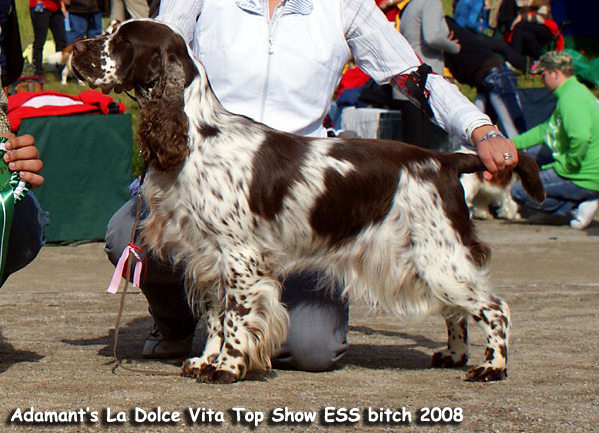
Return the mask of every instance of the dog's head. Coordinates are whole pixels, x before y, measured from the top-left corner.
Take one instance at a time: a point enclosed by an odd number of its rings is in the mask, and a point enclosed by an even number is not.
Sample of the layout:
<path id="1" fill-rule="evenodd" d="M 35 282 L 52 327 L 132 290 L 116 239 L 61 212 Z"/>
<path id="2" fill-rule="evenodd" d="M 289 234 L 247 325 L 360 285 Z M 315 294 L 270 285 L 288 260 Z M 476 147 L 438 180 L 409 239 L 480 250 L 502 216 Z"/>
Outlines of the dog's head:
<path id="1" fill-rule="evenodd" d="M 118 26 L 112 33 L 76 42 L 73 47 L 72 67 L 76 76 L 106 93 L 112 91 L 134 90 L 141 108 L 139 132 L 139 138 L 143 159 L 161 171 L 171 170 L 181 162 L 189 153 L 188 142 L 188 120 L 183 110 L 184 102 L 184 90 L 198 73 L 183 37 L 167 25 L 154 20 L 144 19 L 126 21 Z"/>
<path id="2" fill-rule="evenodd" d="M 79 78 L 87 82 L 93 87 L 100 87 L 104 92 L 134 89 L 142 103 L 148 100 L 160 98 L 181 97 L 184 89 L 197 73 L 183 38 L 169 26 L 154 20 L 144 19 L 126 21 L 118 26 L 112 33 L 76 42 L 73 47 L 73 69 Z"/>

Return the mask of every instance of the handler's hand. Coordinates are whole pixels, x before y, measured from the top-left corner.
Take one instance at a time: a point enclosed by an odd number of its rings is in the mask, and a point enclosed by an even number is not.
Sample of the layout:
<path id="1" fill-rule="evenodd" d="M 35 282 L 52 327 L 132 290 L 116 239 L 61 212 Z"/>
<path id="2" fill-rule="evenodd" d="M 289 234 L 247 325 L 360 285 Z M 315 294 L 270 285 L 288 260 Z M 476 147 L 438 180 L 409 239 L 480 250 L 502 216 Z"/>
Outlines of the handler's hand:
<path id="1" fill-rule="evenodd" d="M 39 174 L 42 169 L 43 164 L 39 157 L 38 149 L 36 148 L 34 138 L 30 135 L 25 135 L 17 137 L 13 134 L 1 134 L 0 136 L 10 139 L 5 145 L 6 149 L 11 151 L 4 154 L 4 160 L 8 165 L 9 169 L 13 171 L 18 171 L 20 178 L 29 183 L 34 188 L 41 186 L 45 179 Z"/>
<path id="2" fill-rule="evenodd" d="M 478 154 L 487 169 L 483 175 L 486 180 L 491 180 L 494 174 L 506 170 L 511 170 L 518 164 L 518 155 L 517 150 L 513 141 L 503 137 L 491 137 L 481 142 L 481 140 L 488 132 L 497 130 L 490 124 L 476 128 L 472 133 L 472 143 L 476 146 Z M 512 156 L 508 160 L 504 157 L 508 154 Z"/>

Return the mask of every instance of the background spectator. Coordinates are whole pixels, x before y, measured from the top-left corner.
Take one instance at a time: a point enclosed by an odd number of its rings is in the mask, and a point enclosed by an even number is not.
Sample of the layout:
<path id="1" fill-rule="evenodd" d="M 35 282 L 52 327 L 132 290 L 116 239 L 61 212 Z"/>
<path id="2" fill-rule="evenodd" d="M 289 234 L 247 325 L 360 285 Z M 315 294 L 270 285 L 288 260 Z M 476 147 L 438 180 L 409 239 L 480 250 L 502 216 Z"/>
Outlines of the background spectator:
<path id="1" fill-rule="evenodd" d="M 486 0 L 455 0 L 453 7 L 453 17 L 457 24 L 461 26 L 477 33 L 482 33 L 484 30 L 489 28 L 488 21 L 487 23 L 488 8 Z"/>
<path id="2" fill-rule="evenodd" d="M 70 4 L 66 6 L 69 16 L 69 26 L 70 30 L 66 32 L 67 44 L 71 43 L 78 39 L 85 37 L 94 37 L 102 34 L 102 13 L 97 0 L 70 0 Z"/>
<path id="3" fill-rule="evenodd" d="M 546 88 L 554 93 L 557 99 L 556 109 L 547 121 L 513 139 L 518 149 L 527 149 L 535 158 L 542 169 L 540 177 L 547 194 L 545 201 L 540 205 L 528 197 L 519 181 L 512 187 L 512 195 L 515 201 L 528 209 L 570 219 L 570 227 L 577 229 L 587 228 L 599 208 L 599 102 L 591 92 L 575 78 L 572 57 L 564 52 L 553 51 L 543 55 L 537 64 L 533 65 L 533 73 L 541 74 L 542 81 Z"/>
<path id="4" fill-rule="evenodd" d="M 18 18 L 16 10 L 15 0 L 0 0 L 0 66 L 2 73 L 2 84 L 7 87 L 19 78 L 22 72 L 24 63 Z"/>
<path id="5" fill-rule="evenodd" d="M 537 59 L 542 55 L 544 47 L 556 38 L 556 44 L 555 49 L 560 50 L 564 48 L 563 39 L 557 25 L 552 19 L 550 4 L 550 0 L 518 0 L 516 3 L 519 7 L 517 15 L 511 26 L 511 34 L 508 35 L 508 40 L 516 50 L 525 55 Z"/>
<path id="6" fill-rule="evenodd" d="M 64 21 L 65 17 L 62 11 L 62 4 L 70 4 L 70 0 L 29 0 L 31 22 L 34 30 L 33 55 L 34 73 L 38 76 L 43 76 L 43 47 L 45 43 L 48 30 L 49 27 L 55 42 L 56 51 L 62 51 L 66 45 L 66 34 Z"/>
<path id="7" fill-rule="evenodd" d="M 475 104 L 499 124 L 500 130 L 509 137 L 513 137 L 525 131 L 525 125 L 524 114 L 517 90 L 517 77 L 513 70 L 507 67 L 504 60 L 499 54 L 507 55 L 522 68 L 525 64 L 524 59 L 508 45 L 501 41 L 493 39 L 484 35 L 480 35 L 460 26 L 450 17 L 446 17 L 449 28 L 460 42 L 461 46 L 460 52 L 456 54 L 446 53 L 445 58 L 447 67 L 455 79 L 462 83 L 467 84 L 477 89 Z M 497 49 L 499 53 L 492 49 Z"/>
<path id="8" fill-rule="evenodd" d="M 445 52 L 455 54 L 459 52 L 461 46 L 451 38 L 450 32 L 445 22 L 441 2 L 437 0 L 411 0 L 402 10 L 400 31 L 424 63 L 429 65 L 436 74 L 444 75 L 444 60 L 443 56 Z M 413 104 L 394 89 L 393 96 L 397 100 L 402 113 L 403 137 L 404 141 L 420 146 L 427 147 L 430 139 L 430 131 L 432 127 L 427 117 Z"/>
<path id="9" fill-rule="evenodd" d="M 110 22 L 117 21 L 121 22 L 128 18 L 145 18 L 149 17 L 149 8 L 147 0 L 112 0 L 111 3 Z"/>
<path id="10" fill-rule="evenodd" d="M 411 0 L 405 7 L 402 13 L 402 19 L 400 31 L 407 40 L 423 62 L 429 65 L 436 74 L 443 74 L 444 70 L 444 61 L 443 54 L 446 52 L 455 54 L 460 51 L 460 46 L 456 41 L 451 39 L 450 32 L 445 22 L 441 2 L 438 0 Z"/>

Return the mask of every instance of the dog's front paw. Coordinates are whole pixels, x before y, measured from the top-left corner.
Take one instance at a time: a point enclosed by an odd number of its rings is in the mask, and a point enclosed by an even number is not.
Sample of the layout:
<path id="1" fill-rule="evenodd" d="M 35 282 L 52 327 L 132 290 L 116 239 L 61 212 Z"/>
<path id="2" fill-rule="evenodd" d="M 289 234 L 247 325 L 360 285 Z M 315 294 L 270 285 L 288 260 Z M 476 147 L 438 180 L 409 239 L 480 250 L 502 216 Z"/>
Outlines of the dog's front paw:
<path id="1" fill-rule="evenodd" d="M 233 372 L 226 370 L 220 369 L 216 367 L 211 365 L 209 368 L 205 369 L 198 381 L 203 383 L 214 384 L 228 384 L 236 382 L 240 380 L 240 376 Z"/>
<path id="2" fill-rule="evenodd" d="M 432 361 L 432 366 L 435 368 L 454 368 L 463 366 L 467 363 L 468 359 L 468 355 L 466 353 L 458 354 L 456 352 L 445 349 L 446 350 L 439 351 L 433 354 Z"/>
<path id="3" fill-rule="evenodd" d="M 507 376 L 507 370 L 505 367 L 501 368 L 497 367 L 487 366 L 483 364 L 482 366 L 474 367 L 467 372 L 465 380 L 475 382 L 484 382 L 504 380 Z"/>
<path id="4" fill-rule="evenodd" d="M 182 366 L 182 376 L 196 379 L 199 383 L 220 384 L 234 383 L 242 378 L 240 372 L 223 369 L 222 366 L 215 365 L 216 355 L 208 357 L 194 358 L 187 359 Z"/>
<path id="5" fill-rule="evenodd" d="M 183 364 L 182 368 L 181 375 L 185 377 L 190 377 L 198 380 L 211 365 L 207 359 L 203 358 L 194 357 L 186 360 Z"/>

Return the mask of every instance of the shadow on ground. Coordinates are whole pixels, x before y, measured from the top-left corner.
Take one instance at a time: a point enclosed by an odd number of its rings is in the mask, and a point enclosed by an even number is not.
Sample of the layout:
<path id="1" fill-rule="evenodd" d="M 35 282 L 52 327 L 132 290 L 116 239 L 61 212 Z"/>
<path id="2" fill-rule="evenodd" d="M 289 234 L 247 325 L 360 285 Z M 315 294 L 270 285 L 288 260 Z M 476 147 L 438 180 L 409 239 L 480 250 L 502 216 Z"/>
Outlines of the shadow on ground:
<path id="1" fill-rule="evenodd" d="M 35 352 L 27 351 L 16 349 L 13 345 L 6 341 L 0 328 L 0 375 L 16 364 L 24 362 L 37 362 L 44 358 L 43 356 Z"/>
<path id="2" fill-rule="evenodd" d="M 120 358 L 137 359 L 141 359 L 141 350 L 143 343 L 145 337 L 152 325 L 152 321 L 150 317 L 140 317 L 135 319 L 120 327 L 117 345 L 117 354 Z M 109 328 L 107 335 L 88 338 L 76 339 L 62 339 L 61 342 L 75 346 L 90 346 L 105 345 L 98 351 L 98 355 L 105 357 L 113 357 L 115 329 Z"/>
<path id="3" fill-rule="evenodd" d="M 371 369 L 387 369 L 391 368 L 412 369 L 419 369 L 430 368 L 431 354 L 424 352 L 418 348 L 438 349 L 445 343 L 435 341 L 420 335 L 411 335 L 401 332 L 374 329 L 366 326 L 350 326 L 349 331 L 369 335 L 391 337 L 407 340 L 413 342 L 406 344 L 352 344 L 340 365 L 349 365 Z M 118 359 L 142 360 L 141 350 L 145 336 L 152 325 L 152 320 L 148 317 L 134 319 L 120 328 L 117 349 Z M 106 335 L 89 338 L 77 339 L 61 339 L 63 343 L 75 346 L 92 346 L 103 345 L 98 351 L 99 356 L 113 358 L 114 331 L 112 327 Z M 194 342 L 192 353 L 196 355 L 201 354 L 204 336 L 198 328 Z M 0 342 L 0 355 L 2 346 Z"/>

